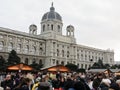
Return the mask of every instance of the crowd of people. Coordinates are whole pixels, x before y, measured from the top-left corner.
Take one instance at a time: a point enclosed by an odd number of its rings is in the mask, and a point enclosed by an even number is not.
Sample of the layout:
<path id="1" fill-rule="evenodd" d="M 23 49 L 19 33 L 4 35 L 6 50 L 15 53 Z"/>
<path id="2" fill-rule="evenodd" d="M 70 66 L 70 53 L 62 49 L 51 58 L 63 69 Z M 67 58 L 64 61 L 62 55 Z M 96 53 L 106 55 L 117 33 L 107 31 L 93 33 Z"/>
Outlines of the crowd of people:
<path id="1" fill-rule="evenodd" d="M 0 74 L 0 78 L 1 84 L 0 90 L 120 90 L 120 78 L 119 76 L 111 75 L 113 76 L 107 75 L 106 75 L 103 73 L 95 73 L 97 74 L 89 73 L 78 73 L 74 72 L 70 73 L 53 72 L 49 73 L 51 72 L 44 73 L 46 72 L 39 72 L 37 73 L 8 73 Z"/>

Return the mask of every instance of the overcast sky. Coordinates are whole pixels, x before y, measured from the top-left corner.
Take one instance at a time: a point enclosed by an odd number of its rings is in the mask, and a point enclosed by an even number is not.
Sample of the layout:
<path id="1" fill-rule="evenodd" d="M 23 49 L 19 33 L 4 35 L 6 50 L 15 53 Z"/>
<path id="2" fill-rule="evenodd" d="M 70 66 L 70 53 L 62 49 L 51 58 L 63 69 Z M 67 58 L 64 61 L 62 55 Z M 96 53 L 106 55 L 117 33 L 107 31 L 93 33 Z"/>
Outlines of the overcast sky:
<path id="1" fill-rule="evenodd" d="M 66 33 L 66 29 L 67 25 L 73 25 L 75 29 L 75 36 L 78 44 L 80 44 L 84 45 L 101 49 L 109 49 L 114 50 L 115 54 L 115 61 L 120 61 L 120 4 L 120 0 L 63 0 L 65 1 L 61 0 L 0 0 L 0 27 L 3 27 L 12 29 L 24 32 L 29 32 L 29 30 L 28 28 L 30 24 L 36 24 L 38 28 L 38 33 L 40 33 L 40 25 L 41 19 L 44 13 L 48 12 L 50 7 L 51 7 L 51 2 L 54 2 L 55 11 L 59 13 L 62 17 L 63 23 L 63 32 L 64 36 Z"/>

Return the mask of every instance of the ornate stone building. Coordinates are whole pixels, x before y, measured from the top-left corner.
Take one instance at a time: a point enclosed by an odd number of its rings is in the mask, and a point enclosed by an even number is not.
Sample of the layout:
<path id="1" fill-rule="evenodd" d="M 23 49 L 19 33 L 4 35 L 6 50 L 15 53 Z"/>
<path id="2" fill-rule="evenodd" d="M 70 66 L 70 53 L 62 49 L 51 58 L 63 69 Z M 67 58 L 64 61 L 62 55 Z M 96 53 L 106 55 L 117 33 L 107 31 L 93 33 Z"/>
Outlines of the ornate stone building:
<path id="1" fill-rule="evenodd" d="M 63 24 L 62 21 L 62 17 L 56 12 L 55 11 L 55 7 L 54 9 L 53 4 L 50 8 L 50 11 L 44 14 L 41 21 L 41 34 L 37 35 L 37 26 L 33 24 L 29 26 L 29 33 L 22 32 L 0 27 L 0 55 L 7 59 L 8 57 L 8 53 L 13 49 L 15 50 L 21 59 L 21 62 L 25 63 L 30 64 L 34 61 L 38 63 L 41 63 L 45 66 L 43 67 L 50 66 L 59 64 L 63 64 L 64 65 L 68 63 L 72 63 L 77 65 L 81 68 L 87 68 L 100 59 L 103 60 L 103 63 L 107 63 L 111 65 L 114 64 L 114 52 L 109 50 L 103 50 L 91 47 L 80 45 L 77 44 L 74 35 L 75 28 L 71 25 L 67 26 L 66 31 L 66 35 L 63 35 L 62 32 L 62 28 Z"/>

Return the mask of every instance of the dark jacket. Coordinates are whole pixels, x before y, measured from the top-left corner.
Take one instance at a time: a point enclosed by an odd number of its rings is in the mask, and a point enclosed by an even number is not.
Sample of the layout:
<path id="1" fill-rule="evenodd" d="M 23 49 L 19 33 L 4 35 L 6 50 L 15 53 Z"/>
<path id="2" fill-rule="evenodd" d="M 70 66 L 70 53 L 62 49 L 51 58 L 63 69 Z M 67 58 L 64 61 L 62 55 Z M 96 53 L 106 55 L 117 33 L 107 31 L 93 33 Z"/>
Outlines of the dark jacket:
<path id="1" fill-rule="evenodd" d="M 105 83 L 101 83 L 99 86 L 100 90 L 109 90 L 109 88 Z M 99 89 L 98 88 L 98 90 L 99 90 Z"/>
<path id="2" fill-rule="evenodd" d="M 46 82 L 40 82 L 39 87 L 38 85 L 38 90 L 51 90 L 50 83 Z"/>
<path id="3" fill-rule="evenodd" d="M 52 86 L 57 89 L 58 88 L 60 87 L 60 81 L 58 80 L 52 80 Z"/>
<path id="4" fill-rule="evenodd" d="M 29 87 L 27 85 L 23 85 L 20 87 L 15 88 L 12 90 L 29 90 Z"/>
<path id="5" fill-rule="evenodd" d="M 13 89 L 13 81 L 11 80 L 6 80 L 1 82 L 1 87 L 5 88 L 3 89 L 6 90 L 6 87 L 9 87 L 10 89 L 11 90 Z"/>
<path id="6" fill-rule="evenodd" d="M 93 88 L 96 90 L 97 90 L 97 89 L 99 86 L 101 82 L 101 79 L 97 78 L 93 80 Z"/>
<path id="7" fill-rule="evenodd" d="M 21 90 L 29 90 L 29 87 L 27 85 L 23 85 L 21 88 Z"/>
<path id="8" fill-rule="evenodd" d="M 64 90 L 68 90 L 69 88 L 73 88 L 74 86 L 74 81 L 70 79 L 67 79 L 67 80 L 64 85 Z"/>
<path id="9" fill-rule="evenodd" d="M 112 89 L 116 90 L 120 90 L 120 88 L 118 84 L 114 83 L 112 83 L 110 87 Z"/>
<path id="10" fill-rule="evenodd" d="M 77 90 L 87 90 L 83 82 L 79 81 L 76 81 L 74 84 L 74 89 Z"/>

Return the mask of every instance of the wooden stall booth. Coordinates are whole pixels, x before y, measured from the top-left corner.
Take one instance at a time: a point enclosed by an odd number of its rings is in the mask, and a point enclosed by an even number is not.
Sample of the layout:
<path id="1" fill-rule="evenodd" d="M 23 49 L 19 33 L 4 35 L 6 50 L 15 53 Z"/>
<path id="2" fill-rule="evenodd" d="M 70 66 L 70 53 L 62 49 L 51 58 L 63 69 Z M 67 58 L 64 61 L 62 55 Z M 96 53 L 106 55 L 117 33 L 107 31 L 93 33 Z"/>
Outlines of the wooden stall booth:
<path id="1" fill-rule="evenodd" d="M 66 67 L 62 65 L 55 65 L 57 66 L 46 67 L 41 69 L 41 71 L 56 72 L 70 72 L 70 70 Z"/>
<path id="2" fill-rule="evenodd" d="M 16 70 L 21 71 L 30 71 L 34 70 L 32 67 L 26 64 L 22 63 L 14 65 L 12 65 L 7 67 L 7 70 L 16 71 L 14 70 L 18 71 Z"/>

